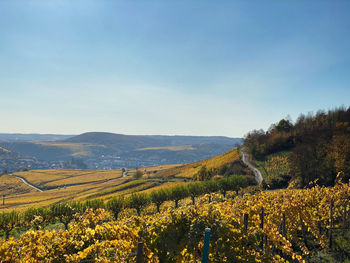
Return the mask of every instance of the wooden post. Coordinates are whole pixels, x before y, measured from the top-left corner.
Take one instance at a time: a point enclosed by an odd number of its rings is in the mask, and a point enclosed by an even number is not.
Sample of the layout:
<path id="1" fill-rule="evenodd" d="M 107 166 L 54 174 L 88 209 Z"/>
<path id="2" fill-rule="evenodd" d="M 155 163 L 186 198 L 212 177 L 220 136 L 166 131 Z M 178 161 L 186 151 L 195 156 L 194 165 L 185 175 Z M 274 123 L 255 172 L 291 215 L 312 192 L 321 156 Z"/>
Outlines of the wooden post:
<path id="1" fill-rule="evenodd" d="M 350 230 L 350 208 L 349 206 L 348 213 L 348 221 L 347 228 L 349 228 Z"/>
<path id="2" fill-rule="evenodd" d="M 142 263 L 143 261 L 143 243 L 141 240 L 139 243 L 138 241 L 137 252 L 136 259 L 136 263 Z"/>
<path id="3" fill-rule="evenodd" d="M 260 222 L 260 227 L 263 231 L 264 225 L 264 209 L 263 206 L 261 212 L 260 216 L 261 224 Z M 262 251 L 264 247 L 264 234 L 262 234 L 262 237 L 260 245 L 261 249 Z"/>
<path id="4" fill-rule="evenodd" d="M 263 206 L 261 212 L 260 217 L 261 223 L 260 224 L 260 228 L 263 229 L 264 227 L 264 209 Z"/>
<path id="5" fill-rule="evenodd" d="M 342 221 L 343 228 L 344 233 L 346 228 L 347 228 L 346 224 L 347 212 L 347 207 L 348 203 L 346 202 L 344 205 L 343 218 L 343 223 Z"/>
<path id="6" fill-rule="evenodd" d="M 282 215 L 282 236 L 286 237 L 286 217 L 284 212 Z"/>
<path id="7" fill-rule="evenodd" d="M 210 233 L 211 229 L 210 228 L 206 228 L 205 231 L 204 244 L 203 248 L 202 263 L 208 263 L 209 261 L 209 249 Z"/>
<path id="8" fill-rule="evenodd" d="M 330 221 L 329 236 L 329 247 L 331 251 L 332 249 L 332 238 L 333 222 L 333 210 L 334 202 L 335 201 L 331 200 L 330 207 Z"/>
<path id="9" fill-rule="evenodd" d="M 280 224 L 279 231 L 280 234 L 284 237 L 286 237 L 286 220 L 285 213 L 283 213 L 282 216 L 282 220 Z"/>
<path id="10" fill-rule="evenodd" d="M 302 233 L 303 239 L 306 247 L 308 248 L 308 245 L 305 230 L 305 226 L 301 217 L 302 216 L 299 216 L 300 222 Z"/>
<path id="11" fill-rule="evenodd" d="M 243 220 L 244 226 L 244 232 L 247 233 L 248 225 L 248 214 L 244 214 Z"/>

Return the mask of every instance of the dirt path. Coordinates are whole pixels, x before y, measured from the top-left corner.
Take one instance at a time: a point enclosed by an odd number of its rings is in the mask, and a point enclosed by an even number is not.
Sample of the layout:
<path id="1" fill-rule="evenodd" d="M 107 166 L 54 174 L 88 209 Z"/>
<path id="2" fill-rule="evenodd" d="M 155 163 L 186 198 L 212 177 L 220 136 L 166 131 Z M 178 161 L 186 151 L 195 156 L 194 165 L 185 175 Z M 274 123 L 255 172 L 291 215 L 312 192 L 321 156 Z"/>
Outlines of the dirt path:
<path id="1" fill-rule="evenodd" d="M 242 155 L 242 161 L 254 172 L 255 178 L 258 184 L 261 184 L 263 180 L 262 176 L 259 170 L 251 163 L 250 163 L 249 159 L 249 155 L 244 148 L 242 148 L 239 150 Z"/>
<path id="2" fill-rule="evenodd" d="M 18 176 L 16 176 L 12 174 L 10 174 L 16 177 L 21 180 L 22 180 L 23 183 L 30 187 L 31 187 L 36 190 L 40 192 L 42 192 L 44 191 L 31 184 L 23 178 Z"/>

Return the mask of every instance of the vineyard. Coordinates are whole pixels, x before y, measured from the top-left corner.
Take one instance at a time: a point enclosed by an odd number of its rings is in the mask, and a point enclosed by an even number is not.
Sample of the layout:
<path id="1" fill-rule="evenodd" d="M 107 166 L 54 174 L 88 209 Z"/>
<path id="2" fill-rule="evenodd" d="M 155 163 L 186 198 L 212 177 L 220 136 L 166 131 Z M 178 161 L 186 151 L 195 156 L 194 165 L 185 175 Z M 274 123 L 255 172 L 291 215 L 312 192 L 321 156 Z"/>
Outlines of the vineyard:
<path id="1" fill-rule="evenodd" d="M 140 240 L 144 243 L 144 262 L 200 262 L 203 246 L 204 228 L 211 227 L 209 254 L 209 262 L 312 262 L 339 262 L 349 257 L 349 211 L 350 185 L 339 183 L 333 187 L 314 186 L 307 189 L 289 189 L 264 192 L 250 193 L 249 188 L 224 195 L 207 191 L 206 195 L 201 194 L 194 202 L 185 195 L 179 202 L 163 202 L 158 213 L 155 204 L 149 205 L 144 204 L 137 212 L 137 206 L 130 206 L 116 214 L 112 213 L 112 201 L 104 209 L 98 208 L 97 202 L 90 204 L 90 209 L 79 209 L 76 205 L 76 211 L 67 224 L 67 229 L 45 230 L 42 224 L 44 218 L 43 214 L 32 217 L 30 223 L 33 228 L 16 238 L 11 237 L 6 241 L 0 240 L 0 256 L 3 262 L 35 262 L 39 261 L 54 262 L 135 262 L 137 245 Z M 116 198 L 114 205 L 119 203 Z"/>
<path id="2" fill-rule="evenodd" d="M 239 154 L 237 148 L 234 149 L 226 153 L 212 158 L 197 162 L 184 165 L 170 169 L 165 169 L 159 172 L 158 176 L 164 177 L 165 178 L 170 177 L 187 178 L 191 178 L 204 166 L 208 169 L 210 169 L 217 168 L 221 166 L 235 161 L 239 159 Z"/>
<path id="3" fill-rule="evenodd" d="M 268 155 L 262 160 L 258 161 L 259 160 L 254 160 L 257 166 L 263 177 L 265 182 L 268 186 L 268 188 L 283 188 L 287 186 L 290 179 L 290 165 L 288 159 L 290 152 L 286 151 L 280 152 Z"/>

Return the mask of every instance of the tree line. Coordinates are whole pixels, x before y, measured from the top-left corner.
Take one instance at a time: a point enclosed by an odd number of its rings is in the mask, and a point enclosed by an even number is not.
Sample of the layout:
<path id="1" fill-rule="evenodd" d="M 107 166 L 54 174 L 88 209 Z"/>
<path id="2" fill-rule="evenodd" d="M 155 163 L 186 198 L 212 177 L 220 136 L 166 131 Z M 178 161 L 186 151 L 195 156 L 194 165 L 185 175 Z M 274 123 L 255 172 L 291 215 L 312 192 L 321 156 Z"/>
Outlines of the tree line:
<path id="1" fill-rule="evenodd" d="M 106 202 L 100 199 L 88 200 L 84 202 L 63 202 L 54 204 L 47 208 L 30 208 L 21 214 L 14 211 L 0 214 L 0 229 L 7 240 L 12 230 L 17 229 L 24 230 L 30 227 L 37 229 L 48 224 L 59 222 L 64 225 L 65 229 L 68 229 L 68 225 L 77 213 L 82 213 L 89 208 L 94 209 L 103 208 L 109 210 L 117 220 L 120 213 L 127 208 L 135 209 L 139 217 L 144 208 L 151 204 L 155 205 L 158 213 L 161 206 L 165 201 L 173 201 L 176 209 L 180 200 L 190 197 L 194 205 L 196 199 L 199 195 L 208 194 L 209 203 L 211 200 L 211 193 L 215 192 L 219 192 L 226 196 L 227 191 L 235 191 L 238 193 L 239 190 L 255 183 L 254 180 L 241 175 L 235 175 L 218 179 L 186 184 L 187 185 L 180 185 L 170 188 L 155 190 L 148 194 L 144 193 L 133 193 L 125 199 L 123 196 L 115 197 Z"/>
<path id="2" fill-rule="evenodd" d="M 281 120 L 276 124 L 272 124 L 266 132 L 262 130 L 254 130 L 245 135 L 244 144 L 256 160 L 263 160 L 267 155 L 283 151 L 292 151 L 288 158 L 290 169 L 290 175 L 297 183 L 301 187 L 307 186 L 311 182 L 317 180 L 319 184 L 328 186 L 333 185 L 337 175 L 340 171 L 344 172 L 344 179 L 350 179 L 350 108 L 341 107 L 327 112 L 319 110 L 316 114 L 300 115 L 294 123 L 287 118 Z"/>

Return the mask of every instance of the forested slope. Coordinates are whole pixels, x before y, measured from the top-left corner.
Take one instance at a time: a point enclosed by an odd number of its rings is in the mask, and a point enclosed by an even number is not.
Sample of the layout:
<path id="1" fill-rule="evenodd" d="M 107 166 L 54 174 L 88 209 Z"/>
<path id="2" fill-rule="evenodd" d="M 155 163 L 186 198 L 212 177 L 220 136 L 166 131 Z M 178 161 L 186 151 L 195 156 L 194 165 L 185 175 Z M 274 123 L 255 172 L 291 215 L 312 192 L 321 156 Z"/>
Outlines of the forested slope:
<path id="1" fill-rule="evenodd" d="M 336 176 L 339 171 L 344 172 L 344 180 L 349 179 L 350 173 L 350 108 L 340 108 L 327 111 L 320 111 L 315 114 L 300 115 L 294 124 L 290 120 L 282 119 L 276 124 L 271 125 L 268 131 L 256 130 L 249 132 L 245 137 L 244 143 L 254 158 L 258 161 L 266 161 L 269 155 L 279 153 L 283 151 L 288 153 L 281 156 L 285 160 L 279 159 L 280 162 L 288 161 L 288 175 L 296 186 L 302 187 L 308 185 L 309 182 L 316 180 L 322 185 L 333 185 Z M 283 180 L 289 180 L 287 177 Z"/>

